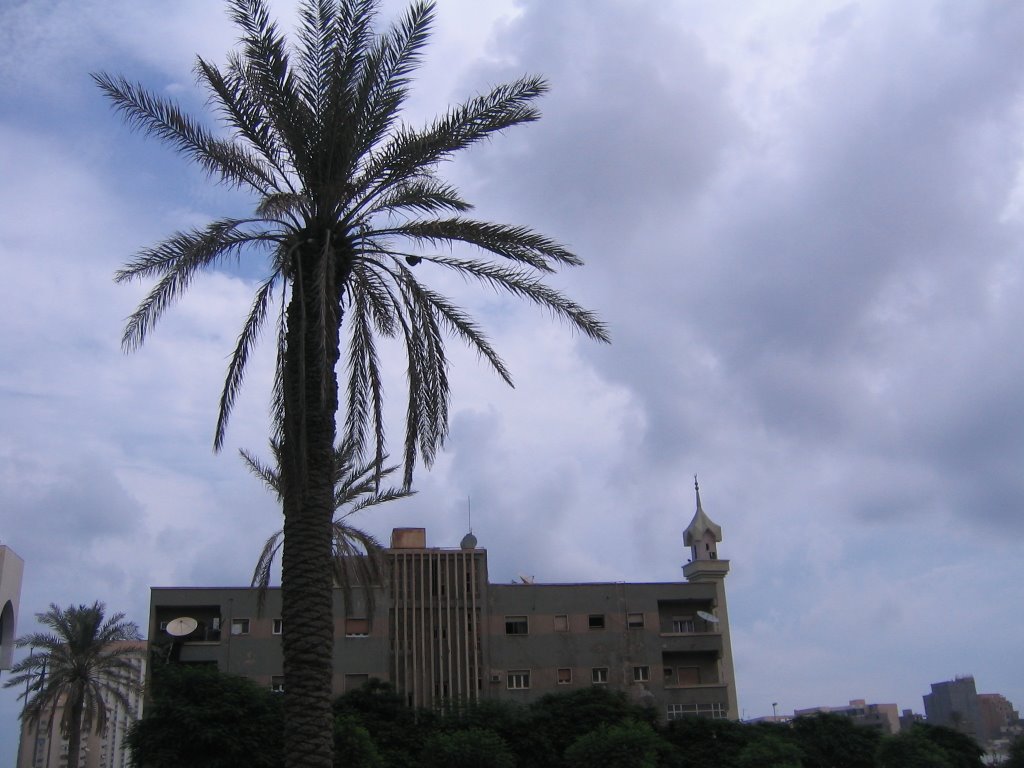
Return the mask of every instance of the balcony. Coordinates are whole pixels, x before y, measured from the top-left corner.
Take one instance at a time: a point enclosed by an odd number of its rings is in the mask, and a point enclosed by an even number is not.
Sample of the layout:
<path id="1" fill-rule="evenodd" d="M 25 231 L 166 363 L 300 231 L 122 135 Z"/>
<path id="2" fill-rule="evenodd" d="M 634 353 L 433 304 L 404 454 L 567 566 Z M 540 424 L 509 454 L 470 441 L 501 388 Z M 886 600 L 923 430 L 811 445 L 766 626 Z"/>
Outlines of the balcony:
<path id="1" fill-rule="evenodd" d="M 662 640 L 662 651 L 671 652 L 712 653 L 720 656 L 723 649 L 723 642 L 721 632 L 663 632 L 658 635 Z"/>

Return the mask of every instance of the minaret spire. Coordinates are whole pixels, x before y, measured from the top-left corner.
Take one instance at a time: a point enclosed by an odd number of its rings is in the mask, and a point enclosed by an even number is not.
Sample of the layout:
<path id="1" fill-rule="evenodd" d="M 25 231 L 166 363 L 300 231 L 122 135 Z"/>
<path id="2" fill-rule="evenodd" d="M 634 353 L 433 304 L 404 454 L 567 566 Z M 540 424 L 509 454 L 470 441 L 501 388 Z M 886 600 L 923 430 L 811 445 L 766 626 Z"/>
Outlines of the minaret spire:
<path id="1" fill-rule="evenodd" d="M 717 560 L 717 543 L 722 540 L 721 528 L 710 519 L 702 508 L 697 475 L 695 473 L 694 478 L 696 505 L 696 510 L 692 520 L 684 532 L 684 545 L 691 547 L 691 557 L 692 561 L 703 560 Z"/>

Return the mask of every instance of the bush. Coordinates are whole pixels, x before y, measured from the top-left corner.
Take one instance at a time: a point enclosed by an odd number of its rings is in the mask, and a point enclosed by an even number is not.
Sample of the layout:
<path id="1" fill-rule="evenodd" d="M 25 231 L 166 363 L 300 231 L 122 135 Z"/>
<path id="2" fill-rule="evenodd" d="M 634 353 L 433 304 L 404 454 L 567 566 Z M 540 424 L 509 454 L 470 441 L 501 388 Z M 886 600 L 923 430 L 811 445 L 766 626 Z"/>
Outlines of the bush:
<path id="1" fill-rule="evenodd" d="M 130 728 L 127 739 L 135 768 L 179 768 L 190 764 L 208 768 L 236 768 L 241 765 L 253 768 L 276 768 L 283 764 L 281 697 L 245 678 L 220 673 L 215 668 L 183 665 L 154 666 L 151 695 L 143 717 Z"/>
<path id="2" fill-rule="evenodd" d="M 495 732 L 485 729 L 471 728 L 465 730 L 437 733 L 429 737 L 421 754 L 420 765 L 426 768 L 515 768 L 515 761 L 504 741 Z"/>

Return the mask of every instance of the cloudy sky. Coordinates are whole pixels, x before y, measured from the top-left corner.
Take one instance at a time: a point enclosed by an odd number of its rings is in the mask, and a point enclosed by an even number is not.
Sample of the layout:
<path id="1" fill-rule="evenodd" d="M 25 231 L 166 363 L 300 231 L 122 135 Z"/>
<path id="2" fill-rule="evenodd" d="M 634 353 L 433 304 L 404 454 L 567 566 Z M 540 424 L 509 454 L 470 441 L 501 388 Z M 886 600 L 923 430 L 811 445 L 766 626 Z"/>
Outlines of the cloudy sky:
<path id="1" fill-rule="evenodd" d="M 470 354 L 454 346 L 451 441 L 431 471 L 417 473 L 417 497 L 364 516 L 364 526 L 386 540 L 393 525 L 426 526 L 429 545 L 455 546 L 466 529 L 468 505 L 494 581 L 673 580 L 686 560 L 680 534 L 694 511 L 693 474 L 699 472 L 704 508 L 723 528 L 740 706 L 747 717 L 861 698 L 920 710 L 929 683 L 973 672 L 980 687 L 1024 705 L 1024 565 L 1024 175 L 1024 5 L 1008 2 L 761 0 L 710 4 L 691 0 L 443 2 L 407 119 L 416 125 L 464 98 L 527 72 L 548 76 L 543 119 L 466 153 L 443 171 L 489 219 L 531 225 L 567 244 L 588 262 L 554 282 L 609 323 L 613 345 L 595 345 L 534 310 L 441 276 L 423 275 L 477 315 L 514 372 L 516 389 L 507 389 Z M 8 0 L 0 5 L 0 323 L 0 537 L 27 560 L 19 632 L 31 631 L 38 610 L 99 599 L 144 626 L 150 585 L 244 585 L 263 539 L 280 523 L 274 501 L 245 471 L 236 450 L 266 445 L 271 345 L 254 362 L 221 455 L 211 451 L 220 383 L 262 266 L 254 261 L 198 281 L 137 354 L 122 354 L 119 331 L 145 286 L 115 286 L 111 275 L 135 250 L 221 214 L 246 212 L 252 201 L 214 186 L 165 146 L 125 129 L 88 77 L 97 69 L 127 75 L 201 113 L 205 102 L 191 75 L 195 53 L 220 61 L 236 37 L 222 8 L 206 0 Z M 0 692 L 0 754 L 14 755 L 17 703 L 11 690 Z M 394 355 L 389 391 L 399 426 L 404 369 Z M 273 5 L 288 27 L 294 10 L 283 0 Z"/>

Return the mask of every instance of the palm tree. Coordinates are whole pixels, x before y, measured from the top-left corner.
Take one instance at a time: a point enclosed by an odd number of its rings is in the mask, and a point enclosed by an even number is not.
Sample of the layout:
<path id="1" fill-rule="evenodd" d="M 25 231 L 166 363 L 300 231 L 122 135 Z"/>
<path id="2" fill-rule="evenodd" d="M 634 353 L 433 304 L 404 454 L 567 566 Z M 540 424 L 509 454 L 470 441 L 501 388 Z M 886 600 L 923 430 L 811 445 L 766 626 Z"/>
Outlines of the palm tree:
<path id="1" fill-rule="evenodd" d="M 343 588 L 346 604 L 350 604 L 350 588 L 355 584 L 367 586 L 379 582 L 381 575 L 381 556 L 383 548 L 374 536 L 354 526 L 349 519 L 356 513 L 364 509 L 413 495 L 414 491 L 406 487 L 381 490 L 380 483 L 398 469 L 397 464 L 381 469 L 371 462 L 358 463 L 351 446 L 340 444 L 335 449 L 334 507 L 337 513 L 332 521 L 333 570 L 335 583 Z M 278 530 L 267 539 L 254 569 L 251 585 L 259 589 L 259 603 L 262 604 L 271 579 L 272 566 L 281 548 L 284 530 Z M 277 463 L 275 468 L 266 464 L 244 449 L 240 452 L 249 470 L 283 501 L 283 490 L 280 471 L 281 453 L 280 442 L 271 441 L 271 450 Z M 372 601 L 373 590 L 367 590 L 368 600 Z"/>
<path id="2" fill-rule="evenodd" d="M 214 133 L 169 100 L 123 78 L 97 73 L 94 78 L 129 124 L 171 144 L 222 184 L 251 191 L 256 201 L 252 217 L 221 218 L 142 250 L 117 273 L 118 281 L 156 279 L 154 287 L 130 317 L 122 339 L 126 350 L 139 347 L 169 304 L 181 296 L 198 273 L 242 257 L 265 259 L 267 268 L 228 365 L 213 445 L 219 450 L 251 351 L 266 319 L 277 311 L 277 368 L 273 393 L 276 437 L 280 440 L 284 522 L 282 583 L 287 765 L 326 768 L 331 764 L 331 577 L 334 457 L 339 406 L 338 374 L 343 338 L 346 351 L 342 442 L 381 466 L 386 450 L 378 337 L 399 339 L 405 348 L 408 385 L 403 461 L 405 487 L 410 487 L 417 459 L 429 465 L 447 435 L 449 390 L 445 333 L 461 338 L 510 384 L 510 373 L 477 324 L 450 299 L 418 280 L 414 268 L 448 270 L 540 305 L 590 337 L 607 341 L 606 329 L 596 316 L 544 283 L 544 276 L 582 261 L 558 243 L 525 227 L 490 223 L 469 216 L 470 204 L 436 173 L 439 163 L 499 132 L 540 117 L 532 102 L 547 89 L 543 78 L 525 77 L 470 99 L 421 128 L 404 124 L 399 118 L 431 26 L 434 4 L 417 0 L 390 28 L 377 31 L 377 0 L 302 0 L 295 44 L 289 43 L 270 17 L 266 0 L 228 0 L 229 12 L 240 31 L 240 49 L 229 53 L 224 68 L 198 57 L 196 73 L 228 132 Z M 482 256 L 434 251 L 434 246 L 474 246 Z"/>
<path id="3" fill-rule="evenodd" d="M 60 725 L 62 734 L 68 741 L 68 766 L 78 766 L 82 732 L 94 729 L 97 734 L 105 729 L 108 716 L 107 697 L 126 709 L 131 707 L 129 693 L 138 689 L 136 665 L 140 649 L 124 643 L 141 639 L 137 624 L 124 620 L 125 614 L 119 613 L 105 619 L 105 604 L 96 602 L 92 605 L 69 606 L 63 609 L 52 603 L 48 611 L 37 615 L 37 621 L 52 630 L 23 636 L 16 641 L 18 648 L 31 647 L 37 651 L 14 665 L 4 687 L 27 686 L 21 697 L 28 700 L 20 718 L 31 724 L 38 724 L 48 712 L 44 727 L 49 733 L 58 708 L 62 710 Z"/>

